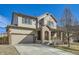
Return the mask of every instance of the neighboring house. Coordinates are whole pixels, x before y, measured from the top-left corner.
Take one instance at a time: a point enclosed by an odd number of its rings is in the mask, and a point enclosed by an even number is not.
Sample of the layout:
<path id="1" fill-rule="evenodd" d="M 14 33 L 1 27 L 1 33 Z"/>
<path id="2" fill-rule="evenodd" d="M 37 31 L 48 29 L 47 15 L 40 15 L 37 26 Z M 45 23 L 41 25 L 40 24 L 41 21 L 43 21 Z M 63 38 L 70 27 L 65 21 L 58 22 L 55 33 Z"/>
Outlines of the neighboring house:
<path id="1" fill-rule="evenodd" d="M 54 38 L 55 36 L 56 38 L 56 33 L 53 33 L 52 30 L 55 30 L 57 27 L 57 22 L 54 16 L 49 13 L 46 13 L 42 15 L 37 17 L 31 16 L 26 15 L 17 13 L 13 13 L 12 18 L 11 26 L 10 24 L 7 28 L 7 30 L 9 39 L 9 43 L 12 44 L 23 44 L 35 42 L 45 43 L 46 42 L 52 42 L 52 33 Z"/>

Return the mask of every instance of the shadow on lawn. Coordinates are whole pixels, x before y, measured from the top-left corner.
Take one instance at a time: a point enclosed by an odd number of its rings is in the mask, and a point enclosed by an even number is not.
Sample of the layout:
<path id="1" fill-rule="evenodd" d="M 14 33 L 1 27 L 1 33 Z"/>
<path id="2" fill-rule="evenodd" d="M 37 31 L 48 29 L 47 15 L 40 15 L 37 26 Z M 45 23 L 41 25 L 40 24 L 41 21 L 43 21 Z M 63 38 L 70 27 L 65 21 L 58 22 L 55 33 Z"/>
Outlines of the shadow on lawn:
<path id="1" fill-rule="evenodd" d="M 79 50 L 74 49 L 67 47 L 62 47 L 62 48 L 71 50 L 78 51 L 79 51 Z"/>
<path id="2" fill-rule="evenodd" d="M 67 47 L 63 47 L 57 46 L 58 47 L 54 47 L 56 48 L 69 52 L 73 53 L 74 54 L 79 55 L 79 50 L 78 50 L 71 48 Z"/>

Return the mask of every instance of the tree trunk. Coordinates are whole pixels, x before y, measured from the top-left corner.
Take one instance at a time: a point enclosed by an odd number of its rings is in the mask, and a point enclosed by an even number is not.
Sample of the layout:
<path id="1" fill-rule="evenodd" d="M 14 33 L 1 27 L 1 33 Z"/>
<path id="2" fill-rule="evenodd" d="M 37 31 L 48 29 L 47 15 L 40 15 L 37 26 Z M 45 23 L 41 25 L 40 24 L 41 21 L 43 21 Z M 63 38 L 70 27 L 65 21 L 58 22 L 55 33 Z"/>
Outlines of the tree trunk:
<path id="1" fill-rule="evenodd" d="M 68 39 L 68 47 L 70 47 L 70 41 L 69 32 L 67 33 Z"/>

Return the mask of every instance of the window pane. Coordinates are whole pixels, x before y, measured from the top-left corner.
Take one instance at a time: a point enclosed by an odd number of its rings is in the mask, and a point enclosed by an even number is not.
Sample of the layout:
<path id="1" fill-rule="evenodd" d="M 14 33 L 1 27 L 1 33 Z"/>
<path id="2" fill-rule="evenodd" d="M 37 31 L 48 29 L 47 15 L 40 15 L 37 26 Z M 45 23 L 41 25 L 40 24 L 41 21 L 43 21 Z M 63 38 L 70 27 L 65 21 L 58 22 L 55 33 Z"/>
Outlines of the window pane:
<path id="1" fill-rule="evenodd" d="M 51 26 L 50 22 L 48 20 L 48 26 Z"/>
<path id="2" fill-rule="evenodd" d="M 36 21 L 37 20 L 33 19 L 31 21 L 34 25 L 36 25 Z M 32 22 L 32 21 L 33 21 L 34 22 Z"/>
<path id="3" fill-rule="evenodd" d="M 53 22 L 51 22 L 52 26 L 54 26 Z"/>
<path id="4" fill-rule="evenodd" d="M 22 18 L 22 23 L 27 24 L 32 24 L 32 20 L 28 18 Z"/>
<path id="5" fill-rule="evenodd" d="M 28 19 L 26 17 L 25 22 L 27 25 L 28 23 Z"/>
<path id="6" fill-rule="evenodd" d="M 28 24 L 32 24 L 32 20 L 30 19 L 28 19 Z"/>
<path id="7" fill-rule="evenodd" d="M 25 18 L 22 18 L 22 23 L 25 23 Z"/>
<path id="8" fill-rule="evenodd" d="M 54 26 L 53 22 L 48 21 L 48 24 L 47 25 L 52 27 L 53 26 Z"/>

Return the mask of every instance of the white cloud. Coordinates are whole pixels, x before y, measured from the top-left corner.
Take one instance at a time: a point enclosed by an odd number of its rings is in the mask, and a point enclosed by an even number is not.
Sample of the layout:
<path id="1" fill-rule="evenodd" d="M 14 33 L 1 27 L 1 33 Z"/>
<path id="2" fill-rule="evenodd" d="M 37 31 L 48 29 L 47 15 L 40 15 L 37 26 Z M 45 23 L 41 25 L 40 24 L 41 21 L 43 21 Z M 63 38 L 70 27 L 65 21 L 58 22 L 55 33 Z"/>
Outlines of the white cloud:
<path id="1" fill-rule="evenodd" d="M 1 15 L 0 16 L 0 27 L 6 27 L 9 23 L 8 19 L 5 17 Z"/>
<path id="2" fill-rule="evenodd" d="M 5 32 L 6 28 L 5 27 L 10 24 L 9 19 L 8 21 L 7 17 L 5 17 L 1 15 L 0 16 L 0 32 Z"/>

